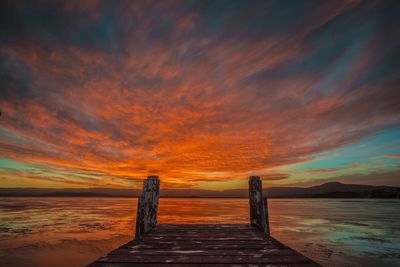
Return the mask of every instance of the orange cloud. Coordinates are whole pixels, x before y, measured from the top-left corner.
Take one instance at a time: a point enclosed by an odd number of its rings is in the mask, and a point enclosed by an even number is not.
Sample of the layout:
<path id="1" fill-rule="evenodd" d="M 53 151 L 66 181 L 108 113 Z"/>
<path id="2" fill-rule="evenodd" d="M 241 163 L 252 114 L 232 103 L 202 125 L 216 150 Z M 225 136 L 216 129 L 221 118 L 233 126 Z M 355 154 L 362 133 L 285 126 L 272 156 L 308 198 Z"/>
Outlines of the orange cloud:
<path id="1" fill-rule="evenodd" d="M 325 63 L 313 68 L 323 56 L 314 56 L 319 51 L 313 40 L 320 40 L 322 47 L 327 41 L 319 35 L 322 28 L 358 4 L 351 1 L 322 4 L 302 24 L 293 28 L 252 34 L 250 26 L 233 31 L 229 26 L 214 33 L 203 10 L 182 11 L 177 3 L 131 4 L 123 3 L 115 7 L 116 16 L 110 21 L 104 21 L 109 28 L 99 37 L 89 29 L 107 18 L 103 13 L 105 8 L 95 1 L 84 5 L 70 3 L 63 5 L 61 16 L 74 22 L 69 29 L 44 29 L 55 39 L 30 32 L 22 32 L 18 37 L 10 33 L 0 47 L 5 78 L 1 81 L 6 91 L 0 101 L 3 114 L 0 120 L 0 127 L 12 133 L 13 137 L 3 135 L 0 144 L 0 156 L 50 169 L 63 177 L 41 177 L 47 180 L 90 186 L 138 186 L 135 182 L 150 174 L 160 174 L 166 187 L 195 187 L 201 182 L 242 180 L 248 172 L 300 162 L 312 158 L 314 154 L 352 142 L 398 122 L 398 78 L 369 82 L 362 76 L 380 57 L 371 55 L 376 50 L 375 33 L 371 33 L 371 39 L 364 40 L 366 48 L 346 64 L 354 67 L 351 75 L 335 76 L 348 56 L 340 54 L 344 48 L 333 49 L 338 56 L 327 55 Z M 70 175 L 89 171 L 91 179 L 70 178 Z M 269 179 L 290 179 L 286 174 L 270 174 Z M 29 172 L 21 175 L 35 179 L 42 178 Z M 88 13 L 88 18 L 80 20 L 75 17 Z M 13 178 L 22 174 L 7 170 Z"/>
<path id="2" fill-rule="evenodd" d="M 388 154 L 384 156 L 387 158 L 395 159 L 400 158 L 400 154 Z"/>

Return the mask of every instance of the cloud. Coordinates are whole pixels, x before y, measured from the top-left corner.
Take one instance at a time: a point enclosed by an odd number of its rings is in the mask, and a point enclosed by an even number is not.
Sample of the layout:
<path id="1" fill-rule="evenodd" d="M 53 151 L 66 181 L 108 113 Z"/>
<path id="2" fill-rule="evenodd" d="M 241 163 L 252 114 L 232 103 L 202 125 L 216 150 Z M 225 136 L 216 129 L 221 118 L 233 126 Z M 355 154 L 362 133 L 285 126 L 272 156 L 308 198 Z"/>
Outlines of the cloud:
<path id="1" fill-rule="evenodd" d="M 290 174 L 286 173 L 268 173 L 270 174 L 261 175 L 261 178 L 265 180 L 274 180 L 272 181 L 287 179 L 290 177 Z"/>
<path id="2" fill-rule="evenodd" d="M 334 173 L 340 171 L 338 170 L 342 170 L 346 168 L 326 168 L 324 169 L 313 169 L 302 171 L 302 173 L 315 174 L 319 174 Z M 299 171 L 296 172 L 299 173 Z"/>
<path id="3" fill-rule="evenodd" d="M 0 153 L 4 157 L 29 164 L 62 168 L 63 182 L 78 169 L 90 172 L 108 185 L 128 185 L 127 181 L 156 173 L 161 176 L 166 187 L 195 187 L 199 181 L 228 181 L 243 178 L 244 173 L 310 160 L 317 153 L 354 142 L 388 128 L 399 126 L 399 69 L 394 59 L 400 44 L 390 3 L 327 2 L 318 4 L 299 3 L 294 6 L 277 3 L 243 1 L 222 6 L 217 3 L 201 4 L 194 2 L 179 4 L 173 1 L 109 4 L 98 0 L 83 4 L 68 1 L 59 6 L 47 1 L 29 2 L 4 2 L 1 11 L 0 67 L 1 109 L 0 127 L 14 136 L 1 134 Z M 81 179 L 82 183 L 93 187 L 93 181 Z M 288 179 L 282 175 L 271 179 Z M 382 41 L 391 38 L 390 45 Z M 25 16 L 28 9 L 33 16 Z"/>
<path id="4" fill-rule="evenodd" d="M 386 154 L 384 157 L 392 159 L 395 159 L 400 158 L 400 154 Z"/>

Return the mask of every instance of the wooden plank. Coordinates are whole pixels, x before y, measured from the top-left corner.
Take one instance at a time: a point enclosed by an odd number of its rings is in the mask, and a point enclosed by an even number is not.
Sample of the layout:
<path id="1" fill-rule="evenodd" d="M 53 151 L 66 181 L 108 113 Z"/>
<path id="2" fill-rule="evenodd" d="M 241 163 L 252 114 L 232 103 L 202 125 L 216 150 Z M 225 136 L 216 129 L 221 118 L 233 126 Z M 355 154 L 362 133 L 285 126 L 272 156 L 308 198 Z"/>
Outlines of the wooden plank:
<path id="1" fill-rule="evenodd" d="M 230 264 L 178 264 L 171 263 L 169 264 L 160 263 L 162 264 L 152 263 L 114 263 L 94 262 L 87 267 L 141 267 L 139 266 L 148 267 L 204 267 L 317 267 L 321 265 L 311 263 L 307 263 L 293 264 L 289 263 L 279 264 L 257 264 L 235 263 L 234 265 Z"/>
<path id="2" fill-rule="evenodd" d="M 202 237 L 200 236 L 209 237 L 255 237 L 260 238 L 262 239 L 264 235 L 260 232 L 241 231 L 233 232 L 230 233 L 229 231 L 224 232 L 210 231 L 195 231 L 197 232 L 189 231 L 176 231 L 172 232 L 153 232 L 146 235 L 148 237 L 157 237 L 168 236 L 172 237 L 185 236 L 193 236 L 198 237 L 196 236 Z"/>
<path id="3" fill-rule="evenodd" d="M 261 238 L 265 235 L 258 231 L 244 230 L 194 230 L 156 230 L 147 234 L 147 236 L 159 236 L 166 235 L 170 236 L 195 235 L 211 235 L 216 236 L 220 235 L 229 236 L 243 235 L 256 236 Z"/>
<path id="4" fill-rule="evenodd" d="M 125 245 L 120 248 L 135 249 L 166 249 L 170 248 L 175 249 L 185 249 L 192 250 L 199 249 L 203 250 L 206 249 L 215 250 L 220 249 L 218 250 L 231 249 L 255 249 L 262 250 L 260 249 L 286 248 L 286 247 L 273 244 L 266 245 L 264 244 L 232 244 L 228 246 L 225 244 L 195 244 L 197 243 L 187 244 L 183 245 L 179 243 L 171 244 L 156 244 L 140 244 L 129 246 Z"/>
<path id="5" fill-rule="evenodd" d="M 108 255 L 99 259 L 99 262 L 120 262 L 147 263 L 205 263 L 209 264 L 220 263 L 230 264 L 241 263 L 245 263 L 249 264 L 254 263 L 256 264 L 261 263 L 306 263 L 310 261 L 302 255 L 288 255 L 284 256 L 276 255 L 227 255 L 210 255 L 206 256 L 190 255 L 140 255 L 135 254 L 125 255 L 116 254 L 114 255 Z"/>
<path id="6" fill-rule="evenodd" d="M 185 230 L 187 231 L 153 231 L 147 234 L 146 236 L 158 236 L 167 235 L 172 236 L 193 235 L 197 236 L 198 235 L 211 235 L 216 236 L 221 235 L 230 236 L 243 235 L 256 236 L 261 238 L 264 236 L 261 232 L 257 231 L 242 230 L 220 231 L 215 231 L 211 230 L 209 231 L 205 230 L 199 231 L 189 230 Z"/>
<path id="7" fill-rule="evenodd" d="M 166 237 L 173 238 L 182 237 L 189 238 L 193 237 L 204 238 L 228 238 L 226 237 L 233 238 L 255 238 L 259 240 L 262 236 L 261 234 L 253 233 L 231 233 L 233 234 L 225 233 L 209 233 L 205 232 L 201 233 L 196 233 L 189 232 L 185 233 L 170 234 L 162 233 L 155 233 L 147 235 L 145 236 L 150 238 Z"/>
<path id="8" fill-rule="evenodd" d="M 226 246 L 239 245 L 237 246 L 244 245 L 254 244 L 261 245 L 274 245 L 278 246 L 280 245 L 273 242 L 274 241 L 266 240 L 262 240 L 255 242 L 251 242 L 243 240 L 221 240 L 217 242 L 210 240 L 203 240 L 205 241 L 200 240 L 182 241 L 184 240 L 178 241 L 156 241 L 152 240 L 148 241 L 144 240 L 142 242 L 136 245 L 167 245 L 174 246 L 181 245 L 179 246 L 204 245 L 204 246 L 211 245 L 217 245 Z"/>
<path id="9" fill-rule="evenodd" d="M 160 226 L 164 229 L 193 229 L 197 230 L 210 228 L 213 229 L 255 229 L 248 224 L 162 224 L 158 226 Z"/>
<path id="10" fill-rule="evenodd" d="M 172 229 L 166 228 L 161 225 L 159 225 L 159 226 L 149 233 L 164 233 L 168 234 L 181 233 L 202 233 L 206 232 L 213 233 L 232 233 L 230 234 L 239 233 L 259 233 L 261 232 L 254 228 L 240 228 L 240 225 L 239 227 L 235 229 L 234 227 L 230 228 L 190 228 L 176 229 Z"/>
<path id="11" fill-rule="evenodd" d="M 174 231 L 226 231 L 230 231 L 234 230 L 241 231 L 256 231 L 258 230 L 248 224 L 226 225 L 213 225 L 215 226 L 209 225 L 198 225 L 200 226 L 192 225 L 186 225 L 181 227 L 181 228 L 174 226 L 161 224 L 157 226 L 156 230 L 159 231 L 169 231 L 167 230 Z M 159 227 L 160 226 L 163 228 L 159 229 Z"/>
<path id="12" fill-rule="evenodd" d="M 137 249 L 118 249 L 113 251 L 108 255 L 127 255 L 131 254 L 150 255 L 185 255 L 190 256 L 197 255 L 195 256 L 208 255 L 220 255 L 224 256 L 235 255 L 246 255 L 250 256 L 257 255 L 297 255 L 299 254 L 291 249 L 285 248 L 284 249 L 278 248 L 248 249 L 235 249 L 237 250 L 229 249 L 224 250 L 218 249 L 205 250 L 195 249 L 190 250 L 186 249 L 182 249 L 176 250 L 169 248 L 164 249 L 153 249 L 149 250 Z"/>
<path id="13" fill-rule="evenodd" d="M 146 236 L 147 237 L 142 237 L 143 242 L 150 242 L 155 241 L 153 242 L 164 241 L 169 242 L 169 241 L 173 242 L 178 241 L 211 241 L 215 242 L 224 241 L 257 241 L 261 240 L 257 237 L 224 237 L 202 236 L 198 237 L 190 236 L 172 236 L 174 237 L 168 236 L 159 236 L 154 237 Z"/>

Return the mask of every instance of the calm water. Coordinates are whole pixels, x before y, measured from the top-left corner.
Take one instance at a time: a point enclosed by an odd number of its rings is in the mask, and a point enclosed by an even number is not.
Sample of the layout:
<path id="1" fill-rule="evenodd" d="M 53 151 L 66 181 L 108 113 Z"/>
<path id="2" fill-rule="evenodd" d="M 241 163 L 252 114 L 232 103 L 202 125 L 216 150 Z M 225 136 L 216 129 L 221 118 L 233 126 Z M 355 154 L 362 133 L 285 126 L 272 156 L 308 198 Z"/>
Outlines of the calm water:
<path id="1" fill-rule="evenodd" d="M 131 239 L 133 235 L 136 210 L 136 199 L 126 198 L 0 198 L 0 266 L 83 266 Z M 274 237 L 294 248 L 325 266 L 400 266 L 400 200 L 343 200 L 313 199 L 274 199 L 269 201 L 271 230 Z M 246 199 L 160 199 L 159 218 L 160 223 L 248 223 L 248 203 Z"/>

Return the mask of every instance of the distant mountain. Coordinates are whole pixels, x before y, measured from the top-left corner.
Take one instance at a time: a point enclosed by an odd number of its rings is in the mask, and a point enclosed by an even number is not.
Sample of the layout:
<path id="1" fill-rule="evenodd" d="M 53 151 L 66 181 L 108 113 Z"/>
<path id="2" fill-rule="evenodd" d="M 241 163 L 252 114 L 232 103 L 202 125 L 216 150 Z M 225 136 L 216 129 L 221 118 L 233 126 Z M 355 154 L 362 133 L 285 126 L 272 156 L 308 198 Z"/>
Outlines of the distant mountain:
<path id="1" fill-rule="evenodd" d="M 381 189 L 377 189 L 365 191 L 351 192 L 352 191 L 332 192 L 314 195 L 313 197 L 318 198 L 395 198 L 399 199 L 400 197 L 400 189 L 398 188 L 385 188 Z"/>
<path id="2" fill-rule="evenodd" d="M 264 189 L 264 195 L 271 198 L 400 198 L 400 188 L 398 187 L 345 184 L 338 182 L 331 182 L 320 185 L 309 187 L 273 187 L 268 189 Z M 59 189 L 37 188 L 0 188 L 0 197 L 21 196 L 31 197 L 35 196 L 46 197 L 138 197 L 142 191 L 138 189 L 121 189 L 97 188 L 83 189 L 69 188 Z M 219 191 L 198 189 L 161 189 L 160 193 L 161 197 L 178 197 L 197 198 L 201 197 L 216 198 L 247 198 L 248 194 L 247 189 L 236 189 Z"/>
<path id="3" fill-rule="evenodd" d="M 362 192 L 369 192 L 371 191 L 382 192 L 381 194 L 377 193 L 373 195 L 380 195 L 384 196 L 385 192 L 389 192 L 388 189 L 390 189 L 395 192 L 400 192 L 400 188 L 395 187 L 381 186 L 362 185 L 352 184 L 345 184 L 338 182 L 331 182 L 320 185 L 309 187 L 273 187 L 267 190 L 265 190 L 265 194 L 269 197 L 327 197 L 328 195 L 332 197 L 342 197 L 363 196 Z M 364 193 L 365 197 L 367 197 L 369 193 Z M 394 194 L 392 192 L 390 195 Z"/>

